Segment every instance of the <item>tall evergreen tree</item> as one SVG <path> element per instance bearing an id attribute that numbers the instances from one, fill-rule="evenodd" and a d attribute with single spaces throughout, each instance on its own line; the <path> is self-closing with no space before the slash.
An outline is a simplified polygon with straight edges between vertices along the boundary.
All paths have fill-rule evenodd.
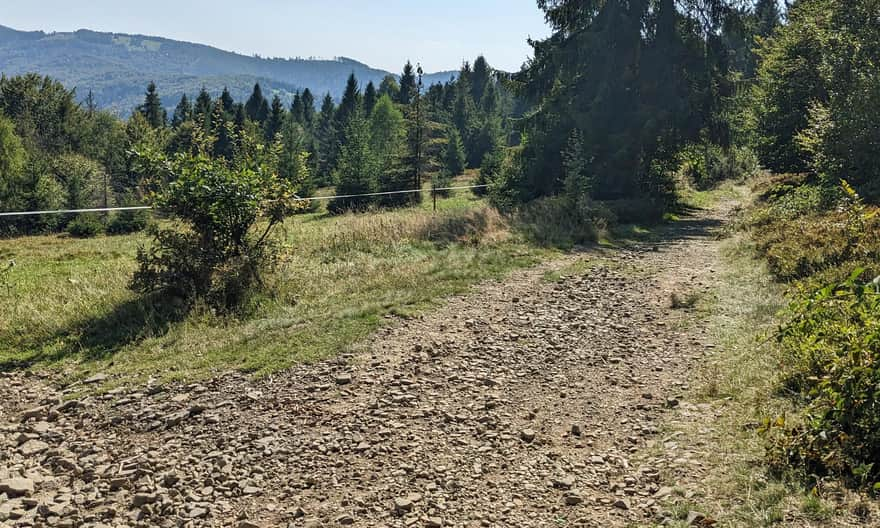
<path id="1" fill-rule="evenodd" d="M 261 124 L 268 118 L 268 102 L 263 95 L 262 90 L 259 83 L 256 83 L 254 87 L 251 95 L 245 104 L 245 108 L 248 118 L 253 121 Z"/>
<path id="2" fill-rule="evenodd" d="M 305 113 L 303 99 L 301 94 L 298 90 L 294 95 L 291 106 L 290 110 L 291 114 L 291 119 L 296 123 L 301 124 L 301 125 L 305 123 Z"/>
<path id="3" fill-rule="evenodd" d="M 421 94 L 423 70 L 419 65 L 416 71 L 417 76 L 416 87 L 412 103 L 407 110 L 407 150 L 404 162 L 404 175 L 402 180 L 407 188 L 414 189 L 421 189 L 423 182 L 423 173 L 426 162 L 428 137 L 426 109 L 423 108 Z M 407 201 L 418 203 L 423 198 L 420 192 L 405 197 Z"/>
<path id="4" fill-rule="evenodd" d="M 491 82 L 491 70 L 484 56 L 480 55 L 475 61 L 473 67 L 473 72 L 470 79 L 471 89 L 471 95 L 474 102 L 477 107 L 482 107 L 482 99 L 487 87 Z"/>
<path id="5" fill-rule="evenodd" d="M 190 103 L 186 94 L 183 94 L 180 101 L 175 109 L 172 119 L 172 125 L 175 129 L 185 122 L 192 120 L 193 110 L 192 106 Z"/>
<path id="6" fill-rule="evenodd" d="M 376 104 L 378 99 L 378 95 L 375 86 L 371 80 L 365 89 L 363 99 L 363 104 L 364 108 L 365 116 L 369 117 L 371 114 Z"/>
<path id="7" fill-rule="evenodd" d="M 460 135 L 455 127 L 448 127 L 446 139 L 448 139 L 444 150 L 443 159 L 443 168 L 450 176 L 457 176 L 463 174 L 465 170 L 466 160 L 466 156 L 463 142 Z"/>
<path id="8" fill-rule="evenodd" d="M 353 72 L 349 77 L 346 86 L 341 102 L 336 111 L 336 127 L 343 133 L 352 117 L 361 109 L 362 102 L 358 82 Z"/>
<path id="9" fill-rule="evenodd" d="M 324 96 L 320 113 L 317 119 L 315 130 L 315 137 L 317 152 L 317 160 L 318 172 L 315 179 L 322 184 L 329 183 L 331 175 L 336 166 L 339 150 L 335 125 L 336 108 L 332 97 L 329 93 Z"/>
<path id="10" fill-rule="evenodd" d="M 235 153 L 235 143 L 233 134 L 231 129 L 233 126 L 231 122 L 227 121 L 225 112 L 222 104 L 218 99 L 218 104 L 216 105 L 211 119 L 214 133 L 213 155 L 218 158 L 221 157 L 229 161 L 233 160 Z"/>
<path id="11" fill-rule="evenodd" d="M 769 37 L 782 22 L 782 14 L 777 0 L 758 0 L 755 5 L 754 12 L 756 23 L 755 33 L 762 37 Z"/>
<path id="12" fill-rule="evenodd" d="M 301 97 L 303 108 L 303 121 L 306 129 L 311 132 L 315 125 L 316 112 L 315 105 L 315 99 L 313 94 L 309 88 L 306 88 L 303 92 Z"/>
<path id="13" fill-rule="evenodd" d="M 264 127 L 265 138 L 267 142 L 271 142 L 275 140 L 277 134 L 280 133 L 284 124 L 286 116 L 286 112 L 279 95 L 274 95 L 270 111 Z"/>
<path id="14" fill-rule="evenodd" d="M 337 195 L 355 195 L 371 193 L 377 191 L 379 166 L 370 144 L 370 136 L 368 123 L 360 111 L 356 111 L 348 121 L 343 135 L 344 139 L 337 168 L 334 174 Z M 331 212 L 338 213 L 353 210 L 361 210 L 367 207 L 373 200 L 369 197 L 358 197 L 354 198 L 336 198 L 328 204 L 328 208 Z"/>
<path id="15" fill-rule="evenodd" d="M 224 87 L 221 95 L 219 101 L 222 107 L 224 113 L 227 119 L 234 115 L 234 100 L 229 91 L 227 87 Z"/>
<path id="16" fill-rule="evenodd" d="M 416 76 L 413 65 L 408 61 L 407 61 L 400 79 L 400 90 L 397 101 L 401 104 L 407 105 L 411 103 L 417 92 L 417 83 Z"/>
<path id="17" fill-rule="evenodd" d="M 210 129 L 210 125 L 213 102 L 211 97 L 203 85 L 197 97 L 193 112 L 195 121 L 201 126 L 207 129 Z"/>
<path id="18" fill-rule="evenodd" d="M 158 94 L 155 82 L 150 82 L 147 89 L 144 104 L 139 109 L 140 113 L 144 116 L 152 128 L 163 128 L 167 122 L 167 112 L 162 106 L 160 97 Z"/>

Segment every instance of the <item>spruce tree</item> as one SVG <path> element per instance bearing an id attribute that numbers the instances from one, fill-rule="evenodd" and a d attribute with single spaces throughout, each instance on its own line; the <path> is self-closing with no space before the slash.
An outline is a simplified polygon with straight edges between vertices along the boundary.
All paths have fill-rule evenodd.
<path id="1" fill-rule="evenodd" d="M 229 122 L 226 119 L 222 104 L 218 103 L 215 107 L 212 117 L 213 136 L 215 138 L 213 146 L 213 155 L 219 158 L 221 157 L 229 161 L 233 160 L 235 153 L 235 146 L 234 137 L 231 129 L 233 125 Z"/>
<path id="2" fill-rule="evenodd" d="M 225 86 L 219 100 L 222 107 L 224 113 L 227 119 L 231 118 L 234 114 L 234 100 L 229 91 Z"/>
<path id="3" fill-rule="evenodd" d="M 300 124 L 304 124 L 305 120 L 305 115 L 303 103 L 303 99 L 301 94 L 298 90 L 294 95 L 290 110 L 291 114 L 291 119 L 296 123 Z"/>
<path id="4" fill-rule="evenodd" d="M 491 82 L 491 70 L 485 58 L 481 54 L 474 63 L 470 80 L 471 86 L 471 95 L 474 102 L 477 107 L 481 107 L 484 94 L 488 86 Z"/>
<path id="5" fill-rule="evenodd" d="M 211 97 L 204 86 L 203 86 L 196 100 L 193 113 L 196 123 L 207 130 L 210 130 L 210 125 L 213 103 Z"/>
<path id="6" fill-rule="evenodd" d="M 145 102 L 139 109 L 140 113 L 145 117 L 150 126 L 156 129 L 165 127 L 167 120 L 167 111 L 162 107 L 161 100 L 158 94 L 156 84 L 150 81 L 145 96 Z"/>
<path id="7" fill-rule="evenodd" d="M 370 116 L 376 104 L 378 99 L 378 95 L 375 86 L 371 80 L 365 89 L 363 99 L 363 103 L 365 115 L 368 117 Z"/>
<path id="8" fill-rule="evenodd" d="M 452 176 L 458 176 L 464 173 L 466 166 L 466 156 L 464 146 L 460 135 L 455 127 L 448 127 L 446 139 L 447 140 L 443 156 L 443 169 Z"/>
<path id="9" fill-rule="evenodd" d="M 345 134 L 344 133 L 350 120 L 361 108 L 361 96 L 358 83 L 353 72 L 349 77 L 347 83 L 346 88 L 339 106 L 336 111 L 336 125 L 341 134 Z"/>
<path id="10" fill-rule="evenodd" d="M 412 189 L 412 183 L 403 161 L 406 151 L 406 135 L 405 120 L 402 113 L 388 95 L 383 95 L 376 104 L 370 118 L 371 140 L 371 148 L 376 158 L 379 169 L 378 180 L 379 191 L 388 192 Z M 382 196 L 379 200 L 380 204 L 393 206 L 409 202 L 412 198 L 404 194 Z"/>
<path id="11" fill-rule="evenodd" d="M 268 103 L 262 93 L 262 90 L 259 83 L 256 83 L 250 96 L 245 105 L 246 114 L 250 120 L 262 124 L 268 116 Z"/>
<path id="12" fill-rule="evenodd" d="M 781 24 L 782 18 L 782 14 L 777 0 L 758 0 L 754 9 L 754 14 L 756 21 L 755 33 L 762 37 L 769 37 L 777 27 Z"/>
<path id="13" fill-rule="evenodd" d="M 303 108 L 303 122 L 307 131 L 311 132 L 315 125 L 316 112 L 315 105 L 315 99 L 310 89 L 306 88 L 303 92 L 301 97 Z"/>
<path id="14" fill-rule="evenodd" d="M 397 101 L 401 104 L 407 105 L 411 103 L 417 92 L 416 79 L 414 68 L 411 63 L 412 62 L 407 61 L 400 79 L 400 89 Z"/>
<path id="15" fill-rule="evenodd" d="M 285 121 L 286 113 L 284 106 L 279 96 L 275 95 L 272 102 L 271 108 L 269 112 L 269 116 L 265 123 L 264 130 L 265 138 L 268 143 L 274 142 L 277 134 L 281 131 Z"/>
<path id="16" fill-rule="evenodd" d="M 328 92 L 323 99 L 321 110 L 318 116 L 315 131 L 315 137 L 317 153 L 317 163 L 318 171 L 316 175 L 316 181 L 325 184 L 329 183 L 331 174 L 335 169 L 339 151 L 339 147 L 335 125 L 335 118 L 336 110 L 332 97 Z"/>
<path id="17" fill-rule="evenodd" d="M 344 141 L 340 154 L 338 165 L 334 175 L 337 195 L 358 195 L 376 192 L 378 183 L 378 164 L 370 145 L 370 135 L 368 123 L 360 111 L 356 110 L 349 120 L 343 135 Z M 328 204 L 328 210 L 333 213 L 339 213 L 354 210 L 363 210 L 374 201 L 372 197 L 356 197 L 352 198 L 336 198 Z"/>
<path id="18" fill-rule="evenodd" d="M 183 94 L 180 101 L 175 109 L 172 119 L 172 125 L 175 129 L 185 122 L 192 120 L 193 110 L 192 106 L 190 103 L 186 94 Z"/>

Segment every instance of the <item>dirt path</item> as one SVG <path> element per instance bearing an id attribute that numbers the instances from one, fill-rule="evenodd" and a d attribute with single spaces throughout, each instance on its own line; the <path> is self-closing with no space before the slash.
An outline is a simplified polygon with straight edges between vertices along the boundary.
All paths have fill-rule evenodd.
<path id="1" fill-rule="evenodd" d="M 478 288 L 425 318 L 402 322 L 378 334 L 356 352 L 325 363 L 303 366 L 260 382 L 233 375 L 190 386 L 152 387 L 66 402 L 44 382 L 17 374 L 0 378 L 0 526 L 291 526 L 491 527 L 618 526 L 651 524 L 664 518 L 657 500 L 669 491 L 661 485 L 676 464 L 700 464 L 695 460 L 665 462 L 643 456 L 659 439 L 658 430 L 670 408 L 683 404 L 691 368 L 709 346 L 696 330 L 681 324 L 684 311 L 670 309 L 670 293 L 686 294 L 712 285 L 718 245 L 712 234 L 722 223 L 721 212 L 701 214 L 670 227 L 657 245 L 574 255 Z"/>

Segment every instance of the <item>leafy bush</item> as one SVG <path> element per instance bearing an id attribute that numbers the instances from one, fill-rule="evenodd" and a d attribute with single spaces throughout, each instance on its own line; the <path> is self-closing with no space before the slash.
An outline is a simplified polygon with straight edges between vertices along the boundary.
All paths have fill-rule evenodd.
<path id="1" fill-rule="evenodd" d="M 867 283 L 861 278 L 865 270 L 857 269 L 844 283 L 824 287 L 792 305 L 793 319 L 779 331 L 780 342 L 795 366 L 788 382 L 807 401 L 804 423 L 774 437 L 773 452 L 779 462 L 796 465 L 815 476 L 833 475 L 850 480 L 852 484 L 877 486 L 880 477 L 880 411 L 880 315 L 880 294 L 875 283 Z"/>
<path id="2" fill-rule="evenodd" d="M 96 236 L 104 231 L 104 225 L 100 217 L 94 213 L 84 213 L 76 216 L 67 226 L 67 232 L 72 236 L 79 238 L 91 238 Z"/>
<path id="3" fill-rule="evenodd" d="M 118 235 L 129 234 L 142 231 L 146 229 L 149 223 L 149 213 L 145 210 L 125 210 L 117 213 L 113 216 L 107 227 L 108 234 Z"/>
<path id="4" fill-rule="evenodd" d="M 781 327 L 777 335 L 788 364 L 787 385 L 801 398 L 804 405 L 804 423 L 791 427 L 782 419 L 766 422 L 771 442 L 771 462 L 781 469 L 793 465 L 815 477 L 830 475 L 843 478 L 855 485 L 880 487 L 880 466 L 874 466 L 880 458 L 880 339 L 880 277 L 872 281 L 880 255 L 880 242 L 876 211 L 869 210 L 850 186 L 843 181 L 841 207 L 833 213 L 780 221 L 763 227 L 764 249 L 775 275 L 785 279 L 806 279 L 790 308 L 790 321 Z M 860 263 L 875 266 L 869 273 Z"/>
<path id="5" fill-rule="evenodd" d="M 759 167 L 757 157 L 750 149 L 739 147 L 732 147 L 726 150 L 716 145 L 710 144 L 692 144 L 682 150 L 679 156 L 682 174 L 698 188 L 707 189 L 725 180 L 742 180 L 757 173 Z"/>
<path id="6" fill-rule="evenodd" d="M 157 209 L 178 221 L 176 227 L 153 230 L 154 243 L 148 248 L 140 247 L 137 257 L 139 267 L 133 278 L 132 288 L 142 293 L 163 291 L 190 301 L 201 299 L 216 310 L 229 311 L 241 305 L 261 282 L 261 272 L 272 264 L 277 253 L 271 238 L 272 230 L 298 206 L 292 199 L 296 190 L 295 184 L 277 174 L 277 151 L 256 149 L 253 155 L 245 155 L 233 165 L 204 155 L 180 155 L 170 160 L 151 152 L 141 156 L 139 162 L 162 183 L 154 199 Z"/>

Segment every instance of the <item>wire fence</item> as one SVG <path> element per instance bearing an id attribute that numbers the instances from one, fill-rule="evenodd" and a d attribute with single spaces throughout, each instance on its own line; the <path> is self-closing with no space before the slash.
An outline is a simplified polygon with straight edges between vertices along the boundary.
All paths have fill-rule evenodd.
<path id="1" fill-rule="evenodd" d="M 343 195 L 320 196 L 310 197 L 296 197 L 290 200 L 296 202 L 327 201 L 337 199 L 345 199 L 421 193 L 430 192 L 435 195 L 439 192 L 485 188 L 489 185 L 482 185 L 459 186 L 439 188 L 405 190 Z M 130 207 L 115 207 L 35 211 L 0 212 L 0 217 L 34 216 L 41 215 L 66 214 L 94 213 L 128 211 L 151 210 L 155 208 L 151 206 L 132 206 Z"/>

